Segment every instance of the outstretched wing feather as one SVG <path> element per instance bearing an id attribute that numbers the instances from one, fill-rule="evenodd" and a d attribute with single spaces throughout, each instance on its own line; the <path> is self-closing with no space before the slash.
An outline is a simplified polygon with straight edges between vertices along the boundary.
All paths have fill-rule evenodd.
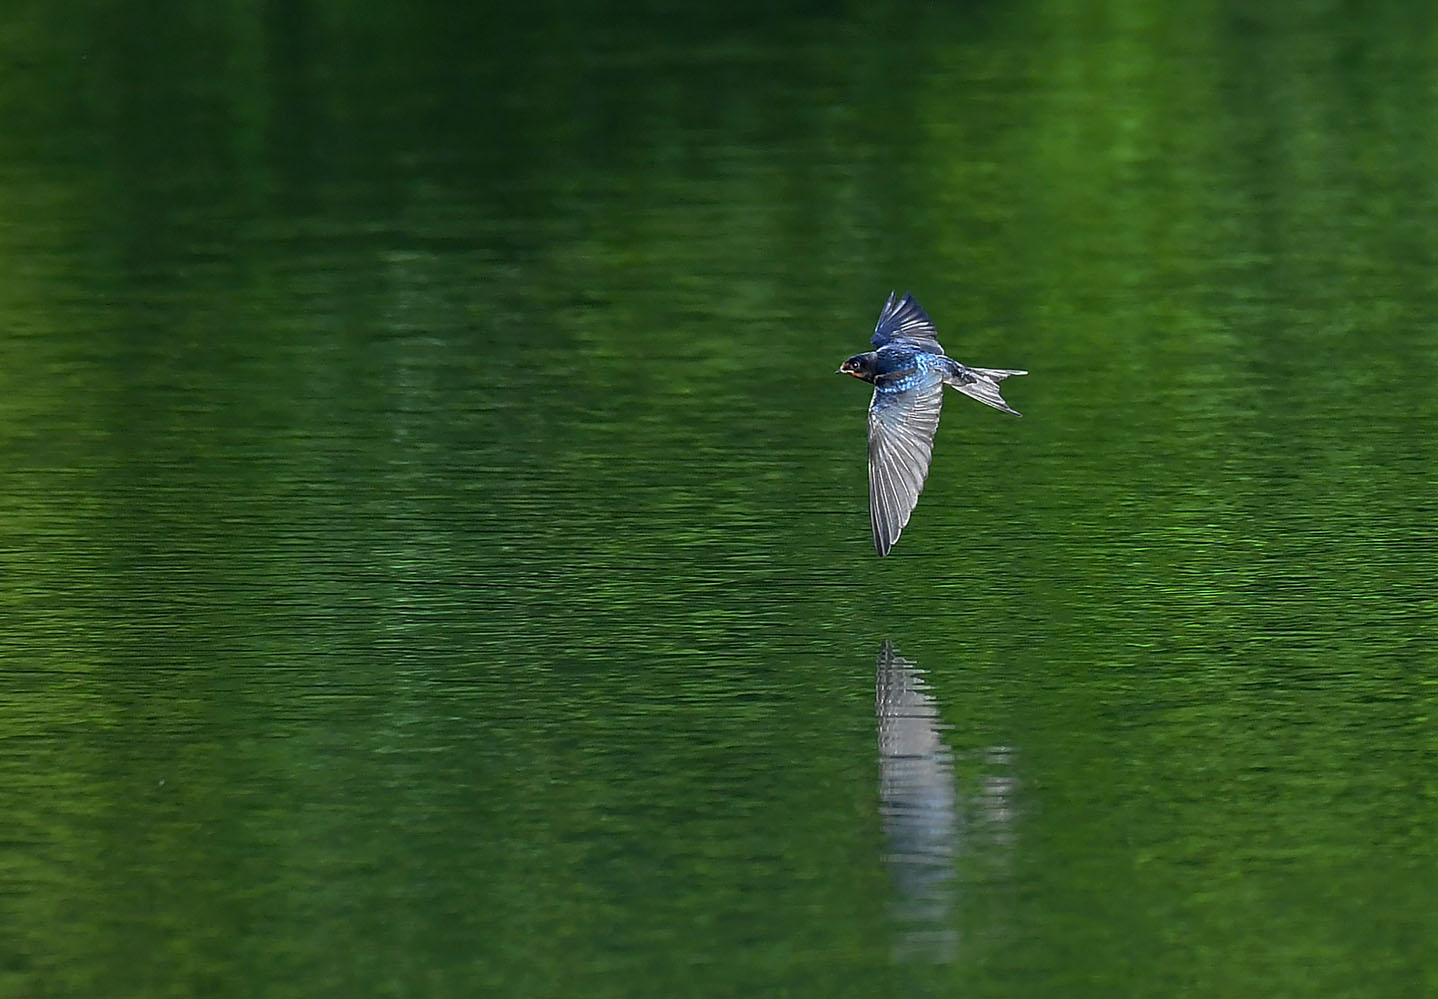
<path id="1" fill-rule="evenodd" d="M 871 525 L 875 547 L 880 555 L 886 555 L 898 539 L 909 520 L 926 480 L 942 404 L 943 382 L 938 376 L 903 390 L 876 388 L 869 412 L 869 468 Z"/>
<path id="2" fill-rule="evenodd" d="M 876 350 L 894 341 L 904 341 L 932 352 L 943 353 L 943 349 L 937 340 L 937 331 L 931 319 L 909 292 L 900 298 L 892 291 L 882 311 L 870 342 Z"/>

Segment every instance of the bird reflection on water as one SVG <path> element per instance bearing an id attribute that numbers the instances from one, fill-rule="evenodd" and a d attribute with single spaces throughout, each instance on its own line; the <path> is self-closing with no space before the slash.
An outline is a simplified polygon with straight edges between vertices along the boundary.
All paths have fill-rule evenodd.
<path id="1" fill-rule="evenodd" d="M 894 880 L 895 960 L 944 964 L 955 959 L 959 950 L 957 865 L 961 851 L 979 866 L 1003 865 L 1013 844 L 1013 778 L 1007 775 L 1012 758 L 1008 747 L 987 747 L 977 754 L 986 773 L 972 802 L 969 828 L 965 828 L 955 769 L 955 755 L 945 740 L 938 704 L 916 663 L 902 657 L 887 639 L 877 655 L 875 699 L 878 738 L 880 815 L 886 843 L 885 863 Z"/>

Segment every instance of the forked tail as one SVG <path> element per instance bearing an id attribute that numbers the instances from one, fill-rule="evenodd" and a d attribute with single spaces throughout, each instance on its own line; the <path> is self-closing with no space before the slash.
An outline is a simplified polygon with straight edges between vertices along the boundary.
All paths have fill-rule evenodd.
<path id="1" fill-rule="evenodd" d="M 1007 369 L 992 369 L 964 366 L 955 362 L 956 371 L 951 372 L 945 381 L 960 392 L 1003 412 L 1018 416 L 1023 415 L 1008 405 L 1001 395 L 999 382 L 1011 376 L 1019 376 L 1027 374 L 1025 370 Z"/>
<path id="2" fill-rule="evenodd" d="M 1001 381 L 1011 376 L 1021 376 L 1029 374 L 1026 370 L 1006 369 L 993 369 L 973 367 L 968 367 L 967 370 L 986 377 L 995 382 Z"/>

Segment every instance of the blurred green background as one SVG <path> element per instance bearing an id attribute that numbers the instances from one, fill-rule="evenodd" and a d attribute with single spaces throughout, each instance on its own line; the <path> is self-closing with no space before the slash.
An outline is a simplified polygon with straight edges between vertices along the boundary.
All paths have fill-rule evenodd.
<path id="1" fill-rule="evenodd" d="M 1433 551 L 1438 395 L 1438 10 L 1425 3 L 1044 2 L 1001 4 L 349 4 L 18 4 L 0 32 L 0 940 L 0 996 L 1402 996 L 1438 990 L 1438 608 Z M 831 372 L 863 345 L 889 290 L 915 292 L 959 361 L 1032 371 L 1005 390 L 1021 421 L 950 394 L 926 493 L 892 557 L 874 557 L 865 503 L 865 387 Z"/>

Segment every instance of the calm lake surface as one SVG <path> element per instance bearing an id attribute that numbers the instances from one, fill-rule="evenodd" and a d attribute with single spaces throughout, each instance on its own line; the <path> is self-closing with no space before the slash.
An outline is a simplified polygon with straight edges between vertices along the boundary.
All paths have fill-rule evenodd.
<path id="1" fill-rule="evenodd" d="M 1438 164 L 1438 15 L 1427 5 L 1020 3 L 990 5 L 732 5 L 725 14 L 579 3 L 530 6 L 161 3 L 144 11 L 21 4 L 0 40 L 0 720 L 0 996 L 1312 996 L 1394 997 L 1438 992 Z M 949 394 L 926 493 L 892 557 L 878 560 L 869 541 L 864 433 L 868 388 L 832 372 L 865 341 L 888 291 L 913 289 L 960 361 L 1032 371 L 1005 388 L 1022 421 Z"/>

